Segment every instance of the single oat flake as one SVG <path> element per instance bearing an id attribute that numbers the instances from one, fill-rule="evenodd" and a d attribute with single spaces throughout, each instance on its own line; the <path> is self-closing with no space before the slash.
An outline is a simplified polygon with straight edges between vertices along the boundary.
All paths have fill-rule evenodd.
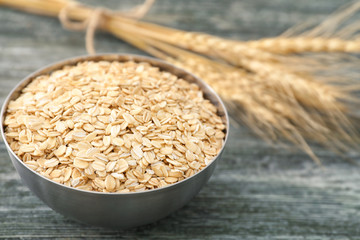
<path id="1" fill-rule="evenodd" d="M 26 86 L 19 97 L 9 103 L 4 123 L 6 137 L 13 151 L 29 168 L 54 181 L 67 186 L 89 191 L 110 192 L 135 192 L 159 188 L 178 182 L 200 171 L 208 165 L 223 147 L 225 125 L 217 113 L 216 107 L 207 100 L 197 85 L 188 82 L 176 76 L 145 63 L 128 62 L 86 61 L 73 66 L 67 66 L 48 75 L 39 76 Z"/>

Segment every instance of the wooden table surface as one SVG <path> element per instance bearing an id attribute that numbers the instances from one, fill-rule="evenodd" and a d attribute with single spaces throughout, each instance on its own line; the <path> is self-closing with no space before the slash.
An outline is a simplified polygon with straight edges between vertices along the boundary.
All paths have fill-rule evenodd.
<path id="1" fill-rule="evenodd" d="M 42 238 L 109 239 L 113 238 L 124 239 L 360 239 L 360 182 L 359 167 L 344 161 L 327 151 L 315 147 L 317 153 L 323 160 L 325 168 L 320 170 L 306 154 L 290 149 L 285 150 L 278 147 L 271 147 L 257 138 L 244 125 L 236 129 L 233 125 L 230 130 L 230 138 L 222 159 L 219 163 L 212 178 L 204 188 L 187 206 L 168 217 L 153 224 L 124 231 L 118 231 L 88 226 L 74 222 L 53 211 L 33 195 L 21 182 L 11 163 L 3 142 L 0 143 L 0 238 Z M 158 0 L 146 18 L 146 20 L 186 30 L 201 31 L 226 37 L 246 40 L 277 35 L 292 25 L 310 18 L 321 19 L 341 5 L 350 1 L 328 0 L 303 0 L 299 1 L 279 0 L 200 0 L 196 1 L 188 0 L 176 1 Z M 83 40 L 85 34 L 78 32 L 70 32 L 62 29 L 57 19 L 28 14 L 0 7 L 0 102 L 2 103 L 12 87 L 28 74 L 41 67 L 54 61 L 86 53 Z M 97 52 L 142 53 L 138 50 L 107 34 L 98 33 L 96 37 Z M 126 9 L 141 1 L 121 0 L 102 1 L 107 7 Z M 91 4 L 99 4 L 101 1 L 90 1 Z M 358 156 L 355 161 L 360 161 Z"/>

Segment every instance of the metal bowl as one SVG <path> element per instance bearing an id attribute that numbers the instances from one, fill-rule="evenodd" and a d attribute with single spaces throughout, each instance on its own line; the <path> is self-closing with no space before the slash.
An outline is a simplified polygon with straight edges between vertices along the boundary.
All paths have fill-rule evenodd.
<path id="1" fill-rule="evenodd" d="M 76 57 L 55 63 L 33 73 L 20 82 L 11 92 L 5 101 L 2 108 L 1 115 L 1 133 L 12 162 L 25 185 L 46 204 L 54 210 L 70 218 L 86 223 L 99 226 L 115 228 L 128 228 L 147 224 L 163 218 L 186 204 L 196 195 L 209 179 L 223 150 L 223 147 L 219 154 L 208 166 L 198 173 L 186 179 L 162 188 L 133 193 L 104 193 L 80 190 L 62 185 L 42 176 L 33 170 L 27 167 L 16 155 L 11 149 L 4 134 L 4 119 L 9 101 L 16 99 L 26 85 L 39 75 L 48 74 L 67 65 L 74 65 L 79 62 L 84 61 L 118 61 L 123 62 L 127 61 L 146 62 L 163 70 L 171 73 L 189 82 L 197 84 L 204 93 L 205 98 L 209 99 L 218 109 L 218 114 L 222 117 L 223 121 L 226 125 L 226 131 L 230 128 L 226 109 L 218 95 L 204 82 L 192 74 L 160 60 L 148 57 L 133 55 L 125 55 L 105 54 L 103 55 Z M 228 134 L 226 133 L 224 145 L 225 145 Z"/>

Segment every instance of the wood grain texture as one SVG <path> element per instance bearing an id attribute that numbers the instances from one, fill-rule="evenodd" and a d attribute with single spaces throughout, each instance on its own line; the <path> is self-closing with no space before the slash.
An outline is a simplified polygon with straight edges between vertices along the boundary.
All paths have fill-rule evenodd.
<path id="1" fill-rule="evenodd" d="M 324 160 L 325 169 L 318 168 L 307 155 L 293 150 L 269 146 L 254 136 L 244 127 L 237 128 L 231 127 L 229 141 L 222 159 L 209 183 L 187 206 L 161 221 L 145 226 L 124 231 L 116 231 L 88 226 L 74 222 L 52 211 L 32 194 L 20 181 L 6 152 L 4 144 L 0 143 L 0 238 L 7 239 L 16 238 L 27 239 L 52 238 L 97 239 L 101 237 L 105 239 L 354 239 L 360 239 L 360 182 L 359 167 L 344 161 L 330 153 L 321 149 L 316 149 L 317 154 Z M 188 0 L 176 1 L 158 0 L 146 19 L 150 21 L 186 30 L 201 31 L 226 37 L 246 40 L 277 35 L 291 26 L 309 18 L 321 19 L 341 5 L 350 1 L 326 0 L 303 0 L 299 1 L 279 0 L 200 0 L 196 1 Z M 83 39 L 83 33 L 64 31 L 56 19 L 27 14 L 0 7 L 0 102 L 2 103 L 12 87 L 31 72 L 51 62 L 78 55 L 86 54 Z M 140 53 L 140 51 L 107 34 L 99 33 L 96 37 L 96 47 L 99 52 Z M 141 1 L 124 0 L 120 1 L 111 0 L 101 3 L 108 7 L 125 9 Z M 92 4 L 100 4 L 100 1 L 87 1 Z"/>

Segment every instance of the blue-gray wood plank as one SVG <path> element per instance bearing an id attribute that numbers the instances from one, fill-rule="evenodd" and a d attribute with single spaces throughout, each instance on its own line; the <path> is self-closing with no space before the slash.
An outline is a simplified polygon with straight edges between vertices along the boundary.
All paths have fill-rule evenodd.
<path id="1" fill-rule="evenodd" d="M 20 181 L 8 157 L 4 144 L 0 142 L 0 238 L 55 238 L 96 239 L 100 238 L 141 239 L 360 239 L 360 181 L 359 168 L 318 147 L 315 152 L 323 159 L 325 169 L 319 169 L 307 155 L 294 150 L 268 146 L 251 133 L 247 128 L 243 126 L 239 128 L 231 127 L 229 141 L 222 159 L 209 183 L 187 206 L 161 221 L 146 226 L 123 231 L 116 231 L 88 226 L 71 221 L 51 210 L 33 195 Z M 200 0 L 196 1 L 188 0 L 178 1 L 158 0 L 146 18 L 150 21 L 186 30 L 201 31 L 226 37 L 244 40 L 275 36 L 295 24 L 309 18 L 322 19 L 341 5 L 350 1 L 326 0 L 304 0 L 300 1 L 278 0 Z M 55 19 L 24 13 L 0 7 L 0 102 L 2 103 L 12 87 L 29 73 L 51 62 L 78 55 L 86 54 L 83 39 L 83 33 L 67 31 L 61 28 L 59 22 Z M 99 52 L 140 53 L 142 52 L 105 33 L 98 33 L 96 37 L 96 47 Z M 94 1 L 87 1 L 92 4 L 104 4 L 108 7 L 126 9 L 141 1 L 124 0 L 120 1 Z"/>

